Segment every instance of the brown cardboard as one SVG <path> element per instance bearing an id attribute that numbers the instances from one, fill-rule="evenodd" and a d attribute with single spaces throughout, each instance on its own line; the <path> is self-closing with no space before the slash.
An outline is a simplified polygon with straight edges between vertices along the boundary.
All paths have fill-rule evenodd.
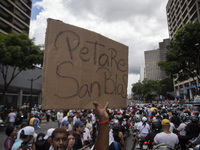
<path id="1" fill-rule="evenodd" d="M 94 32 L 70 25 L 57 20 L 47 19 L 48 23 L 46 33 L 44 61 L 43 84 L 43 94 L 42 105 L 43 109 L 88 109 L 93 108 L 93 101 L 98 101 L 102 106 L 109 100 L 109 108 L 117 108 L 126 106 L 126 105 L 128 74 L 128 47 Z"/>

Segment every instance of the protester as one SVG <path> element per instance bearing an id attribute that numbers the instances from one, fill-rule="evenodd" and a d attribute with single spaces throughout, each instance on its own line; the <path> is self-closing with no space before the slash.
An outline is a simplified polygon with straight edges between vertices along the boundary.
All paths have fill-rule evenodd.
<path id="1" fill-rule="evenodd" d="M 88 145 L 85 146 L 83 145 L 81 137 L 83 137 L 84 125 L 84 123 L 80 121 L 77 121 L 74 126 L 75 136 L 75 141 L 76 141 L 73 147 L 74 150 L 79 149 L 84 149 L 88 147 Z"/>
<path id="2" fill-rule="evenodd" d="M 161 125 L 162 123 L 163 132 L 159 133 L 155 136 L 153 145 L 160 144 L 162 143 L 167 144 L 175 148 L 179 141 L 178 136 L 175 134 L 171 132 L 170 133 L 169 127 L 170 129 L 170 121 L 167 119 L 163 119 Z"/>
<path id="3" fill-rule="evenodd" d="M 86 127 L 87 128 L 89 129 L 91 136 L 93 132 L 93 123 L 91 119 L 92 119 L 92 117 L 89 113 L 87 116 L 87 120 Z"/>
<path id="4" fill-rule="evenodd" d="M 61 110 L 57 112 L 57 117 L 58 127 L 61 127 L 61 123 L 63 118 L 63 111 Z"/>
<path id="5" fill-rule="evenodd" d="M 46 119 L 48 123 L 51 115 L 51 110 L 47 110 L 46 113 Z"/>
<path id="6" fill-rule="evenodd" d="M 64 120 L 61 122 L 61 128 L 63 128 L 67 131 L 68 131 L 69 123 L 68 121 Z"/>
<path id="7" fill-rule="evenodd" d="M 67 139 L 68 141 L 67 150 L 73 150 L 73 147 L 75 143 L 75 133 L 73 131 L 69 131 L 68 133 L 67 131 Z"/>
<path id="8" fill-rule="evenodd" d="M 86 126 L 87 122 L 85 118 L 81 118 L 81 120 L 80 121 L 84 123 L 84 127 L 83 136 L 83 140 L 82 140 L 84 144 L 87 140 L 87 142 L 92 143 L 92 140 L 91 135 L 89 130 Z M 88 147 L 84 150 L 90 150 L 90 147 Z"/>
<path id="9" fill-rule="evenodd" d="M 6 132 L 7 137 L 4 143 L 4 146 L 5 150 L 11 150 L 12 147 L 15 141 L 17 133 L 17 131 L 16 127 L 12 126 L 8 126 L 6 129 L 5 134 Z"/>
<path id="10" fill-rule="evenodd" d="M 36 140 L 35 145 L 36 150 L 49 150 L 49 147 L 45 139 L 44 140 L 45 134 L 43 133 L 39 133 L 37 136 Z"/>
<path id="11" fill-rule="evenodd" d="M 46 140 L 46 144 L 49 149 L 49 150 L 53 149 L 52 145 L 50 144 L 52 139 L 52 134 L 55 129 L 56 128 L 51 128 L 47 130 L 47 133 L 44 138 Z"/>
<path id="12" fill-rule="evenodd" d="M 95 109 L 95 113 L 97 117 L 98 117 L 100 122 L 99 123 L 99 128 L 98 135 L 94 148 L 94 150 L 108 150 L 109 146 L 109 117 L 106 111 L 106 109 L 108 105 L 108 103 L 106 103 L 105 107 L 101 109 L 99 108 L 99 104 L 96 102 L 94 102 Z M 68 143 L 67 135 L 67 131 L 65 129 L 61 128 L 58 128 L 53 131 L 52 136 L 51 144 L 54 149 L 54 150 L 63 149 L 63 150 L 67 149 Z M 74 127 L 79 128 L 76 126 L 79 126 L 80 128 L 81 122 L 80 122 Z"/>
<path id="13" fill-rule="evenodd" d="M 8 115 L 8 120 L 10 125 L 13 126 L 14 126 L 16 115 L 16 114 L 12 108 L 11 111 Z"/>
<path id="14" fill-rule="evenodd" d="M 40 120 L 37 118 L 34 117 L 30 119 L 29 124 L 29 125 L 34 127 L 35 129 L 36 130 L 42 128 L 38 125 L 40 125 Z"/>
<path id="15" fill-rule="evenodd" d="M 34 136 L 35 130 L 32 126 L 27 126 L 23 128 L 22 129 L 20 133 L 20 138 L 15 140 L 15 143 L 13 145 L 11 150 L 17 150 L 21 145 L 23 143 L 28 146 L 27 144 L 32 140 Z"/>
<path id="16" fill-rule="evenodd" d="M 64 121 L 65 120 L 69 122 L 68 129 L 68 131 L 72 131 L 73 129 L 73 120 L 74 114 L 71 112 L 70 112 L 66 115 L 68 116 L 66 116 L 61 120 Z"/>
<path id="17" fill-rule="evenodd" d="M 61 128 L 56 128 L 52 133 L 51 137 L 51 141 L 49 142 L 51 142 L 51 146 L 52 146 L 54 150 L 60 150 L 58 149 L 66 150 L 67 148 L 68 142 L 67 135 L 67 131 L 65 129 Z"/>

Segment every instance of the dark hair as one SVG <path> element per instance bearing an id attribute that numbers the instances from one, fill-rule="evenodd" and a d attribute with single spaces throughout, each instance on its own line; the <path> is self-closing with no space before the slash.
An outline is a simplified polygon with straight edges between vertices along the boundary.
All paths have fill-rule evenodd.
<path id="1" fill-rule="evenodd" d="M 72 131 L 67 131 L 67 137 L 70 135 L 74 136 L 75 137 L 76 137 L 75 133 Z"/>
<path id="2" fill-rule="evenodd" d="M 26 139 L 28 136 L 29 135 L 25 135 L 24 130 L 21 130 L 20 135 L 21 140 L 22 139 Z"/>
<path id="3" fill-rule="evenodd" d="M 61 128 L 56 128 L 52 133 L 52 137 L 51 135 L 52 139 L 53 139 L 57 133 L 62 133 L 66 134 L 67 137 L 67 131 L 65 129 Z"/>
<path id="4" fill-rule="evenodd" d="M 14 131 L 15 127 L 13 126 L 9 126 L 7 127 L 5 132 L 7 136 L 10 136 L 13 131 Z"/>

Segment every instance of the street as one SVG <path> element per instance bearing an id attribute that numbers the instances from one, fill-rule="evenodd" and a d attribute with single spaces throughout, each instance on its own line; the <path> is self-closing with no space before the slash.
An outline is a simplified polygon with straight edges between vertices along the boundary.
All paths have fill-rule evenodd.
<path id="1" fill-rule="evenodd" d="M 46 133 L 49 128 L 57 128 L 57 121 L 53 122 L 50 120 L 50 122 L 43 121 L 40 125 L 41 129 L 36 130 L 36 132 L 37 134 L 42 132 L 43 133 L 47 134 Z M 4 150 L 4 142 L 6 138 L 5 129 L 4 131 L 0 131 L 0 150 Z M 131 150 L 132 149 L 132 145 L 133 141 L 131 140 L 133 140 L 132 131 L 131 133 L 127 140 L 127 150 Z"/>

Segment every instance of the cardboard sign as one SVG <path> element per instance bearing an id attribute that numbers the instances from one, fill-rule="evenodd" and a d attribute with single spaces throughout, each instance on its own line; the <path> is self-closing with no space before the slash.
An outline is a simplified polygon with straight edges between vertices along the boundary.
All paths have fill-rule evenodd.
<path id="1" fill-rule="evenodd" d="M 101 105 L 105 105 L 108 100 L 109 104 L 109 108 L 117 108 L 126 106 L 128 74 L 128 47 L 105 37 L 99 34 L 58 21 L 59 20 L 48 19 L 48 24 L 46 34 L 43 75 L 43 94 L 42 105 L 43 109 L 87 109 L 94 108 L 93 101 L 98 101 Z"/>

